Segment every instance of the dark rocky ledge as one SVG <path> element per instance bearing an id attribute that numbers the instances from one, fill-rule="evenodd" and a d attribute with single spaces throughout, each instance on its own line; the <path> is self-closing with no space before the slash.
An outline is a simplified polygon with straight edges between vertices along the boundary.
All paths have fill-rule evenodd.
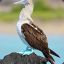
<path id="1" fill-rule="evenodd" d="M 64 62 L 62 63 L 63 64 L 64 64 Z"/>
<path id="2" fill-rule="evenodd" d="M 0 60 L 0 64 L 46 64 L 47 60 L 45 58 L 38 56 L 34 53 L 33 53 L 30 55 L 24 55 L 17 53 L 12 53 L 8 55 L 7 55 L 2 59 Z"/>

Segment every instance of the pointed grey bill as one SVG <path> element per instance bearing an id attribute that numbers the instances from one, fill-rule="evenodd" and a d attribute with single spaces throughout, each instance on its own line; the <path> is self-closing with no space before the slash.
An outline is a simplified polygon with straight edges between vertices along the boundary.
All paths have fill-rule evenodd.
<path id="1" fill-rule="evenodd" d="M 16 4 L 22 4 L 26 5 L 29 4 L 28 0 L 21 0 L 13 3 Z"/>

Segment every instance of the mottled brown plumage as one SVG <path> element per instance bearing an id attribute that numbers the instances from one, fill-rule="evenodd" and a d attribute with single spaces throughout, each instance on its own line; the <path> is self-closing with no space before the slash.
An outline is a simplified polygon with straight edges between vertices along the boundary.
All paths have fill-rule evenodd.
<path id="1" fill-rule="evenodd" d="M 50 53 L 57 56 L 57 57 L 60 57 L 56 53 L 48 48 L 48 42 L 47 42 L 47 38 L 46 35 L 44 33 L 40 28 L 38 28 L 39 27 L 33 24 L 32 22 L 30 25 L 26 23 L 21 26 L 22 31 L 21 32 L 23 32 L 24 35 L 25 37 L 25 39 L 31 47 L 33 47 L 33 48 L 37 49 L 43 52 L 42 52 L 44 54 L 46 58 L 48 58 L 49 60 L 47 60 L 51 62 L 51 64 L 54 64 L 50 59 L 52 59 L 53 60 L 52 56 L 50 55 Z M 51 52 L 50 52 L 51 51 Z"/>

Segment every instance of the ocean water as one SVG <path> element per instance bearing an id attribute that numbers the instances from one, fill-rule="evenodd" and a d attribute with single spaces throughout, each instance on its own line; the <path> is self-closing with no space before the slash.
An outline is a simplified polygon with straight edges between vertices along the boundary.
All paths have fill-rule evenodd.
<path id="1" fill-rule="evenodd" d="M 1 60 L 4 56 L 13 52 L 18 52 L 19 53 L 20 52 L 21 54 L 22 49 L 25 49 L 27 47 L 25 46 L 27 45 L 23 44 L 23 40 L 22 42 L 19 37 L 17 36 L 19 35 L 6 35 L 2 34 L 4 35 L 0 35 L 0 58 Z M 55 52 L 59 54 L 61 58 L 56 58 L 58 57 L 53 56 L 56 62 L 56 64 L 62 64 L 64 61 L 64 36 L 55 35 L 53 36 L 46 36 L 48 37 L 48 41 L 49 47 L 50 48 L 55 51 L 57 51 Z M 38 55 L 43 56 L 43 54 L 39 51 L 35 50 L 34 52 Z M 49 62 L 48 64 L 50 64 Z"/>

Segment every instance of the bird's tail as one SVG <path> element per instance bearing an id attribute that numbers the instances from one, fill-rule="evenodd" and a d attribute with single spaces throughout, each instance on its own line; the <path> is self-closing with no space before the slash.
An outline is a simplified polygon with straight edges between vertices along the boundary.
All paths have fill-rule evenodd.
<path id="1" fill-rule="evenodd" d="M 54 55 L 55 56 L 60 58 L 60 56 L 55 52 L 53 50 L 49 49 L 50 51 L 50 58 L 48 58 L 48 60 L 51 64 L 55 64 L 55 61 L 53 57 L 51 56 Z M 51 55 L 51 54 L 52 54 L 52 55 Z"/>
<path id="2" fill-rule="evenodd" d="M 57 53 L 50 49 L 49 49 L 51 54 L 55 56 L 60 58 L 60 57 Z"/>
<path id="3" fill-rule="evenodd" d="M 51 56 L 53 55 L 48 54 L 43 52 L 43 53 L 47 60 L 48 61 L 52 64 L 55 64 L 55 61 L 53 57 Z"/>
<path id="4" fill-rule="evenodd" d="M 47 59 L 47 62 L 48 60 L 51 64 L 55 64 L 55 61 L 53 57 L 51 56 L 54 55 L 55 56 L 60 58 L 60 56 L 52 50 L 50 49 L 49 48 L 50 53 L 49 54 L 46 52 L 42 52 Z M 52 54 L 52 55 L 51 55 L 51 54 Z"/>

